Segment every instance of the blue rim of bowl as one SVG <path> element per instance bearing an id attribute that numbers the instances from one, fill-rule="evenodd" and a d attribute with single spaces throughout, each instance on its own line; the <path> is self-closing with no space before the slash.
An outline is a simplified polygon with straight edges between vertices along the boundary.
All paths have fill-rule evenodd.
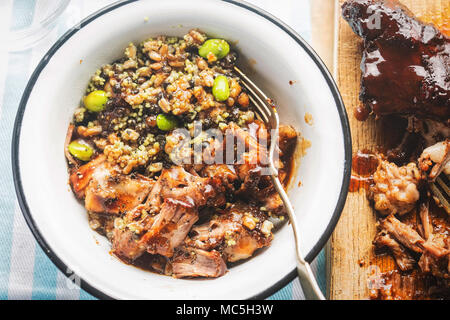
<path id="1" fill-rule="evenodd" d="M 28 225 L 39 244 L 48 257 L 58 268 L 64 274 L 68 277 L 73 277 L 73 273 L 69 270 L 67 266 L 53 251 L 42 235 L 35 223 L 25 198 L 20 174 L 19 153 L 20 134 L 23 117 L 30 94 L 41 72 L 59 48 L 77 32 L 97 18 L 111 11 L 139 0 L 125 0 L 116 2 L 99 10 L 81 21 L 79 25 L 68 30 L 49 50 L 42 59 L 34 71 L 25 89 L 20 102 L 14 125 L 12 143 L 12 168 L 15 188 L 21 210 Z M 344 141 L 345 156 L 343 180 L 337 204 L 332 217 L 327 227 L 317 243 L 306 256 L 306 261 L 311 262 L 325 245 L 332 233 L 339 219 L 346 201 L 350 179 L 351 167 L 351 138 L 349 122 L 346 110 L 337 86 L 327 68 L 320 58 L 305 40 L 298 35 L 295 31 L 280 20 L 262 9 L 246 2 L 235 0 L 220 0 L 250 11 L 259 15 L 274 24 L 285 32 L 302 47 L 315 63 L 324 77 L 333 95 L 341 122 Z M 249 299 L 254 300 L 265 299 L 285 286 L 296 277 L 296 269 L 293 269 L 290 273 L 273 285 Z M 80 287 L 99 299 L 114 299 L 84 280 L 80 279 Z"/>

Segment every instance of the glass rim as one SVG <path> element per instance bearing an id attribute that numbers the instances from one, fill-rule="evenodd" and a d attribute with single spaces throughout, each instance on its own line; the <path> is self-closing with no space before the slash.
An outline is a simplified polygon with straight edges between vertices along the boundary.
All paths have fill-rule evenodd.
<path id="1" fill-rule="evenodd" d="M 33 23 L 28 26 L 21 29 L 15 30 L 9 30 L 7 33 L 9 43 L 20 41 L 26 41 L 27 38 L 32 38 L 35 34 L 39 34 L 43 30 L 47 28 L 59 18 L 69 5 L 70 0 L 60 0 L 60 2 L 52 12 L 40 20 L 33 24 Z"/>

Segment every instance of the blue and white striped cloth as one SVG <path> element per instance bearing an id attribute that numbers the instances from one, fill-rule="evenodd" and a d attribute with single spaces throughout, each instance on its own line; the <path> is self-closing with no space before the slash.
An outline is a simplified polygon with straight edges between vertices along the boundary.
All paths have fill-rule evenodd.
<path id="1" fill-rule="evenodd" d="M 11 143 L 13 124 L 20 99 L 29 77 L 39 61 L 52 44 L 69 28 L 91 13 L 114 1 L 112 0 L 72 0 L 53 32 L 34 48 L 17 53 L 8 53 L 4 44 L 0 50 L 0 192 L 0 299 L 96 299 L 83 290 L 73 285 L 52 263 L 37 244 L 26 224 L 17 202 L 14 189 L 11 166 Z M 311 37 L 309 0 L 247 0 L 275 15 L 292 27 L 308 41 Z M 4 40 L 8 30 L 35 23 L 35 12 L 40 9 L 39 0 L 0 0 L 0 30 Z M 302 299 L 303 295 L 297 278 L 268 299 Z M 325 260 L 323 250 L 311 266 L 317 275 L 321 288 L 325 291 Z"/>

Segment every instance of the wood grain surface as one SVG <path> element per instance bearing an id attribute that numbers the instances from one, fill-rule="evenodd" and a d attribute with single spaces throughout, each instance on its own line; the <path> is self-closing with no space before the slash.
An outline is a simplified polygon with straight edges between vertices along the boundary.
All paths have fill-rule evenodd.
<path id="1" fill-rule="evenodd" d="M 393 269 L 393 261 L 389 256 L 379 257 L 374 255 L 372 244 L 376 230 L 375 214 L 369 204 L 363 189 L 358 192 L 349 193 L 343 213 L 330 241 L 330 249 L 328 253 L 328 294 L 330 299 L 369 299 L 368 281 L 371 274 Z M 360 103 L 358 96 L 360 89 L 360 67 L 361 57 L 360 44 L 361 40 L 354 34 L 347 23 L 340 15 L 336 20 L 337 27 L 336 48 L 336 62 L 335 77 L 348 112 L 351 128 L 353 143 L 353 152 L 364 149 L 375 150 L 377 145 L 382 144 L 384 138 L 379 124 L 372 117 L 364 122 L 357 121 L 353 115 L 354 110 Z M 413 13 L 424 21 L 433 23 L 443 31 L 450 34 L 450 0 L 401 0 Z M 340 11 L 340 6 L 346 1 L 338 0 L 340 4 L 335 7 Z"/>
<path id="2" fill-rule="evenodd" d="M 312 46 L 332 73 L 334 70 L 334 56 L 335 34 L 335 30 L 336 24 L 334 23 L 336 11 L 334 7 L 338 5 L 336 0 L 310 0 L 312 28 Z"/>

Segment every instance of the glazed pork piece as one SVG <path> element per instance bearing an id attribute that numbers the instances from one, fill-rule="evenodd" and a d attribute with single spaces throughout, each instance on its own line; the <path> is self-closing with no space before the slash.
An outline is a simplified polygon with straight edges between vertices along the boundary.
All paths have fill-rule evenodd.
<path id="1" fill-rule="evenodd" d="M 113 253 L 125 260 L 131 262 L 141 256 L 144 252 L 161 255 L 171 259 L 172 272 L 175 277 L 216 277 L 222 275 L 226 270 L 225 261 L 232 262 L 249 258 L 256 250 L 269 245 L 273 237 L 271 230 L 274 226 L 259 209 L 254 205 L 239 203 L 232 205 L 227 209 L 217 211 L 213 218 L 204 224 L 193 226 L 199 217 L 198 208 L 207 204 L 209 199 L 214 198 L 216 194 L 212 192 L 203 194 L 201 199 L 191 192 L 196 192 L 192 186 L 204 191 L 207 187 L 202 187 L 201 182 L 206 185 L 210 178 L 195 177 L 186 172 L 181 168 L 173 168 L 163 172 L 155 184 L 146 204 L 140 205 L 126 215 L 124 219 L 116 219 L 113 238 Z M 162 203 L 151 196 L 155 190 L 161 195 Z M 188 185 L 177 188 L 173 185 L 181 185 L 184 181 Z M 163 181 L 170 175 L 170 183 Z M 181 179 L 176 182 L 171 181 L 175 177 Z"/>
<path id="2" fill-rule="evenodd" d="M 225 204 L 225 199 L 223 194 L 224 189 L 219 178 L 215 177 L 209 177 L 205 178 L 201 177 L 195 172 L 192 174 L 185 171 L 183 167 L 176 166 L 165 170 L 161 174 L 150 194 L 149 199 L 152 211 L 158 210 L 163 201 L 169 198 L 181 203 L 187 207 L 200 207 L 205 205 L 218 206 Z"/>
<path id="3" fill-rule="evenodd" d="M 258 249 L 269 245 L 273 236 L 271 231 L 273 225 L 256 207 L 242 203 L 237 203 L 226 209 L 221 211 L 207 223 L 200 225 L 194 227 L 190 233 L 190 237 L 185 241 L 189 246 L 196 247 L 207 250 L 222 248 L 222 251 L 225 256 L 227 261 L 232 262 L 249 258 Z"/>
<path id="4" fill-rule="evenodd" d="M 366 108 L 374 113 L 377 117 L 391 114 L 412 115 L 423 118 L 432 118 L 439 121 L 448 122 L 450 114 L 450 40 L 433 26 L 424 24 L 414 17 L 409 11 L 396 0 L 348 0 L 342 7 L 343 16 L 356 34 L 363 38 L 364 42 L 363 58 L 361 64 L 362 74 L 360 99 Z"/>
<path id="5" fill-rule="evenodd" d="M 70 182 L 73 190 L 80 199 L 84 199 L 85 206 L 88 212 L 118 215 L 132 209 L 143 202 L 147 197 L 154 184 L 153 180 L 138 174 L 130 176 L 122 174 L 119 169 L 106 163 L 104 155 L 99 157 L 82 166 L 72 173 L 70 177 Z"/>
<path id="6" fill-rule="evenodd" d="M 204 178 L 190 174 L 180 167 L 174 167 L 164 171 L 154 185 L 146 203 L 128 212 L 124 219 L 117 219 L 113 240 L 113 252 L 120 257 L 132 261 L 138 257 L 146 251 L 151 254 L 158 254 L 168 257 L 172 256 L 175 248 L 183 242 L 190 229 L 198 219 L 198 209 L 206 204 L 215 205 L 224 205 L 223 190 L 219 186 L 213 187 L 215 178 Z"/>
<path id="7" fill-rule="evenodd" d="M 138 174 L 133 177 L 117 174 L 105 168 L 98 168 L 91 181 L 86 189 L 85 202 L 86 209 L 90 212 L 98 213 L 119 214 L 132 209 L 144 201 L 149 193 L 154 183 L 153 180 Z"/>
<path id="8" fill-rule="evenodd" d="M 192 226 L 198 219 L 198 214 L 197 209 L 193 206 L 187 206 L 183 203 L 171 198 L 165 199 L 160 211 L 154 218 L 151 225 L 146 233 L 140 238 L 140 243 L 146 247 L 146 251 L 151 254 L 159 254 L 167 257 L 171 257 L 175 248 L 182 243 Z"/>
<path id="9" fill-rule="evenodd" d="M 172 273 L 174 277 L 179 278 L 192 277 L 211 277 L 213 278 L 223 276 L 227 270 L 226 264 L 219 252 L 215 250 L 209 251 L 191 247 L 180 247 L 171 262 Z"/>
<path id="10" fill-rule="evenodd" d="M 235 184 L 240 180 L 236 173 L 233 167 L 226 164 L 213 164 L 203 167 L 200 173 L 204 176 L 219 179 L 227 191 L 231 192 L 235 192 Z"/>
<path id="11" fill-rule="evenodd" d="M 106 159 L 105 155 L 101 155 L 80 167 L 75 169 L 70 175 L 69 179 L 69 183 L 73 191 L 79 200 L 85 198 L 85 191 L 87 187 L 91 181 L 94 173 L 98 167 L 103 165 Z"/>
<path id="12" fill-rule="evenodd" d="M 250 205 L 239 202 L 226 209 L 218 211 L 208 222 L 193 227 L 183 245 L 178 248 L 174 256 L 170 261 L 173 276 L 178 278 L 187 277 L 215 277 L 223 275 L 227 269 L 225 262 L 234 262 L 248 258 L 252 256 L 256 250 L 270 245 L 273 236 L 272 232 L 273 224 L 267 220 L 266 215 L 258 210 L 254 205 Z"/>
<path id="13" fill-rule="evenodd" d="M 237 193 L 245 197 L 252 198 L 264 199 L 262 205 L 268 211 L 279 214 L 284 214 L 284 210 L 282 200 L 275 190 L 271 181 L 270 176 L 262 174 L 263 167 L 267 166 L 267 150 L 265 145 L 261 145 L 258 141 L 266 141 L 268 146 L 270 137 L 264 124 L 258 122 L 257 129 L 244 130 L 233 123 L 228 126 L 235 138 L 243 144 L 246 148 L 246 152 L 241 155 L 234 166 L 236 172 L 242 183 Z M 292 167 L 289 162 L 298 140 L 298 135 L 293 127 L 285 125 L 281 125 L 279 129 L 279 150 L 280 160 L 275 164 L 279 171 L 279 178 L 282 183 L 287 184 L 290 174 L 288 170 Z"/>

